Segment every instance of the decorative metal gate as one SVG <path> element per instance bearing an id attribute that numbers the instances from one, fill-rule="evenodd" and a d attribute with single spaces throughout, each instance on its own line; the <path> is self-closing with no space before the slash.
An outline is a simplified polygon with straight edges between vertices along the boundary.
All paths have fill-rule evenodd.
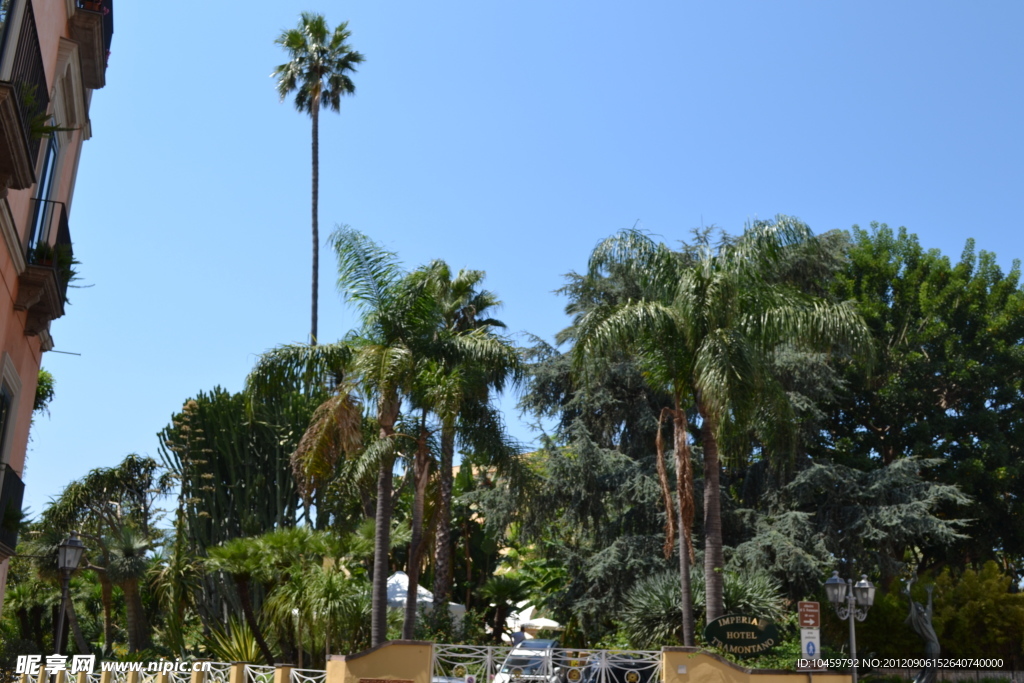
<path id="1" fill-rule="evenodd" d="M 433 683 L 659 683 L 661 670 L 661 651 L 598 650 L 554 648 L 539 646 L 531 648 L 530 640 L 526 640 L 516 648 L 502 647 L 435 644 L 433 658 Z"/>

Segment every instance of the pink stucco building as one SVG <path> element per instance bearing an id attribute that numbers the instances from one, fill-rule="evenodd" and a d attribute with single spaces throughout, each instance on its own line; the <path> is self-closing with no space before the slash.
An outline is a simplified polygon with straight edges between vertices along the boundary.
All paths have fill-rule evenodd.
<path id="1" fill-rule="evenodd" d="M 103 87 L 113 28 L 113 0 L 0 0 L 0 257 L 0 612 L 6 583 L 7 560 L 14 551 L 24 489 L 23 476 L 29 430 L 42 354 L 53 348 L 52 321 L 64 315 L 66 286 L 73 265 L 72 238 L 74 186 L 83 142 L 91 136 L 89 108 L 93 90 Z"/>

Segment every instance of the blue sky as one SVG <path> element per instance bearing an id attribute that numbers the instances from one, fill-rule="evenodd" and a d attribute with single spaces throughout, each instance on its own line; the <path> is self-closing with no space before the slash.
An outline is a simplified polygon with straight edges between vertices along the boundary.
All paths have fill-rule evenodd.
<path id="1" fill-rule="evenodd" d="M 746 221 L 782 213 L 800 217 L 817 232 L 880 221 L 918 233 L 923 244 L 957 258 L 969 236 L 1006 266 L 1024 253 L 1019 217 L 1024 185 L 1024 77 L 1023 4 L 1014 2 L 649 2 L 626 4 L 596 1 L 296 3 L 296 1 L 180 3 L 118 2 L 107 86 L 92 96 L 93 139 L 86 143 L 69 220 L 86 288 L 72 291 L 68 314 L 51 326 L 57 349 L 82 355 L 45 354 L 44 363 L 58 381 L 50 417 L 36 417 L 26 473 L 26 504 L 37 514 L 68 482 L 95 467 L 115 465 L 130 451 L 157 456 L 157 433 L 188 397 L 218 385 L 238 391 L 258 354 L 278 344 L 305 340 L 309 327 L 310 251 L 310 120 L 278 100 L 269 73 L 285 56 L 272 40 L 304 10 L 323 12 L 331 24 L 349 19 L 353 46 L 367 57 L 355 79 L 358 92 L 321 121 L 321 231 L 346 222 L 397 252 L 410 268 L 435 258 L 488 272 L 486 286 L 501 295 L 508 330 L 548 338 L 565 325 L 564 301 L 553 294 L 568 271 L 581 269 L 597 241 L 635 223 L 671 242 L 703 224 L 738 232 Z M 355 323 L 334 289 L 335 264 L 325 249 L 321 261 L 320 339 L 334 341 Z M 533 436 L 506 399 L 510 429 L 525 441 Z"/>

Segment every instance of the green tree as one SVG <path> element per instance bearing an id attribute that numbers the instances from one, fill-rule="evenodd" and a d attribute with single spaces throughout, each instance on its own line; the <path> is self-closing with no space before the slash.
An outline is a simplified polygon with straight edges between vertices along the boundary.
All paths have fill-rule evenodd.
<path id="1" fill-rule="evenodd" d="M 864 471 L 827 461 L 815 463 L 800 471 L 793 480 L 768 496 L 770 503 L 763 514 L 746 518 L 749 531 L 735 549 L 734 563 L 752 569 L 762 569 L 787 582 L 791 598 L 800 599 L 817 591 L 823 576 L 838 563 L 844 576 L 880 572 L 879 585 L 888 586 L 917 556 L 931 548 L 948 546 L 963 538 L 964 521 L 947 518 L 946 512 L 970 503 L 957 487 L 930 481 L 925 474 L 942 463 L 935 459 L 902 458 L 885 467 Z"/>
<path id="2" fill-rule="evenodd" d="M 967 569 L 957 578 L 947 567 L 935 581 L 936 601 L 934 624 L 942 646 L 944 656 L 982 657 L 1003 658 L 1005 668 L 1018 670 L 1024 662 L 1024 596 L 1014 585 L 1014 577 L 1001 569 L 995 561 L 989 561 L 978 571 Z"/>
<path id="3" fill-rule="evenodd" d="M 506 326 L 501 321 L 488 317 L 490 310 L 502 305 L 494 293 L 478 288 L 485 275 L 482 271 L 462 269 L 454 274 L 444 261 L 435 261 L 411 274 L 413 282 L 422 282 L 434 307 L 433 334 L 439 349 L 444 345 L 456 355 L 429 361 L 420 369 L 415 403 L 435 414 L 440 424 L 438 505 L 435 543 L 434 598 L 436 608 L 447 603 L 451 594 L 452 571 L 451 510 L 454 452 L 460 437 L 462 445 L 473 448 L 479 458 L 499 466 L 516 452 L 490 406 L 492 392 L 500 392 L 509 384 L 517 384 L 522 375 L 522 364 L 516 350 L 508 340 L 495 333 Z M 410 591 L 405 630 L 407 639 L 412 637 L 416 608 L 414 593 Z M 463 345 L 450 343 L 457 337 L 487 350 L 474 354 L 471 362 L 466 362 Z M 425 448 L 418 447 L 416 452 L 423 455 Z M 417 481 L 417 492 L 425 482 Z M 420 437 L 419 441 L 424 447 L 427 441 Z M 488 364 L 481 363 L 480 359 L 490 359 Z"/>
<path id="4" fill-rule="evenodd" d="M 640 297 L 612 309 L 600 309 L 587 313 L 580 322 L 580 342 L 576 347 L 581 367 L 587 357 L 631 345 L 652 384 L 666 388 L 675 398 L 670 412 L 674 425 L 677 468 L 684 473 L 678 484 L 681 534 L 688 534 L 692 496 L 686 491 L 691 485 L 686 405 L 693 405 L 699 415 L 704 464 L 704 491 L 705 575 L 707 579 L 707 619 L 723 615 L 722 574 L 724 567 L 721 514 L 720 447 L 724 429 L 743 423 L 769 406 L 784 418 L 790 408 L 783 390 L 770 371 L 769 356 L 781 343 L 807 349 L 842 346 L 864 350 L 869 344 L 866 326 L 851 305 L 810 296 L 777 279 L 778 269 L 789 253 L 813 246 L 813 236 L 804 224 L 782 216 L 772 222 L 757 222 L 740 236 L 714 245 L 706 235 L 676 254 L 637 231 L 625 231 L 600 243 L 590 258 L 589 275 L 597 278 L 622 268 L 640 285 Z M 688 581 L 685 544 L 680 544 L 682 582 Z"/>
<path id="5" fill-rule="evenodd" d="M 917 560 L 919 573 L 968 562 L 978 568 L 989 558 L 1024 568 L 1024 525 L 1004 523 L 1024 514 L 1024 463 L 1018 436 L 1024 428 L 1024 294 L 1021 288 L 1019 261 L 1004 273 L 991 252 L 977 251 L 970 239 L 957 263 L 933 249 L 927 251 L 907 229 L 894 230 L 874 223 L 869 231 L 853 227 L 846 265 L 832 283 L 836 297 L 854 299 L 876 342 L 872 371 L 853 363 L 842 374 L 848 389 L 826 408 L 828 414 L 816 453 L 834 453 L 838 460 L 862 470 L 882 466 L 908 456 L 943 459 L 934 477 L 946 484 L 955 484 L 974 501 L 966 508 L 946 513 L 973 520 L 966 537 L 947 547 L 935 546 Z"/>
<path id="6" fill-rule="evenodd" d="M 115 550 L 127 536 L 148 548 L 160 536 L 154 527 L 158 515 L 155 505 L 157 498 L 169 492 L 173 479 L 166 473 L 161 473 L 156 460 L 132 454 L 116 467 L 94 469 L 81 479 L 68 485 L 43 513 L 40 525 L 53 530 L 78 529 L 90 550 L 87 568 L 94 572 L 101 585 L 104 617 L 104 652 L 109 654 L 113 645 L 114 611 L 113 587 L 119 582 L 111 574 L 112 565 L 126 557 L 136 557 L 138 553 L 130 547 L 118 556 Z M 133 653 L 149 642 L 148 626 L 145 621 L 141 596 L 130 592 L 126 591 L 126 606 L 130 611 L 129 646 Z"/>
<path id="7" fill-rule="evenodd" d="M 521 579 L 511 576 L 493 576 L 480 588 L 480 595 L 491 602 L 494 606 L 492 614 L 492 636 L 497 643 L 502 643 L 501 637 L 505 630 L 507 619 L 518 603 L 526 599 L 529 595 L 529 588 Z"/>
<path id="8" fill-rule="evenodd" d="M 393 498 L 393 473 L 398 444 L 396 427 L 403 398 L 411 393 L 416 380 L 417 363 L 429 339 L 430 303 L 422 294 L 422 288 L 411 286 L 395 255 L 381 248 L 363 235 L 347 227 L 341 227 L 331 236 L 338 258 L 338 285 L 346 299 L 358 308 L 362 317 L 362 329 L 348 340 L 355 350 L 355 371 L 374 408 L 379 433 L 369 459 L 378 463 L 372 591 L 372 646 L 385 642 L 387 635 L 387 611 L 386 590 Z"/>
<path id="9" fill-rule="evenodd" d="M 277 67 L 272 74 L 277 80 L 276 85 L 281 101 L 294 92 L 296 109 L 310 115 L 312 123 L 312 289 L 311 344 L 317 344 L 318 304 L 319 237 L 318 222 L 319 162 L 319 113 L 321 108 L 339 112 L 341 96 L 355 93 L 355 87 L 350 75 L 356 71 L 356 66 L 364 61 L 363 55 L 351 48 L 347 42 L 351 34 L 345 21 L 331 30 L 322 15 L 303 11 L 297 28 L 283 31 L 275 42 L 288 52 L 289 61 Z"/>
<path id="10" fill-rule="evenodd" d="M 312 522 L 310 509 L 315 499 L 317 504 L 317 528 L 323 528 L 327 524 L 328 513 L 325 495 L 337 475 L 339 460 L 345 456 L 352 457 L 360 453 L 363 447 L 363 432 L 362 405 L 350 379 L 353 359 L 352 349 L 344 341 L 333 344 L 309 345 L 302 344 L 284 345 L 262 354 L 246 381 L 246 394 L 252 407 L 285 393 L 296 393 L 311 401 L 323 401 L 313 412 L 309 422 L 291 455 L 292 472 L 304 504 L 307 521 Z"/>
<path id="11" fill-rule="evenodd" d="M 147 554 L 152 548 L 149 537 L 129 526 L 123 526 L 107 541 L 110 557 L 106 570 L 108 579 L 123 590 L 125 598 L 129 652 L 138 652 L 147 648 L 150 642 L 150 629 L 144 609 L 141 588 L 149 568 Z"/>
<path id="12" fill-rule="evenodd" d="M 242 611 L 247 627 L 253 635 L 268 666 L 274 666 L 275 660 L 258 621 L 252 598 L 253 583 L 258 583 L 266 577 L 268 570 L 265 563 L 263 547 L 258 538 L 233 538 L 219 546 L 207 549 L 209 556 L 206 563 L 209 570 L 222 571 L 231 575 L 238 589 Z"/>

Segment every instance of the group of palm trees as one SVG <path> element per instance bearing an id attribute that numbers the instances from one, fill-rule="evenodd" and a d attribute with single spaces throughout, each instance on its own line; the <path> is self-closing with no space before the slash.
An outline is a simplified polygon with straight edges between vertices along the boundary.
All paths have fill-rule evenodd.
<path id="1" fill-rule="evenodd" d="M 387 639 L 386 588 L 393 502 L 393 472 L 397 455 L 405 449 L 412 450 L 414 495 L 409 571 L 409 596 L 403 634 L 410 639 L 415 626 L 420 563 L 427 544 L 423 537 L 424 500 L 432 462 L 428 442 L 438 431 L 440 462 L 434 594 L 439 605 L 449 599 L 452 583 L 451 515 L 454 455 L 458 438 L 483 447 L 498 461 L 514 452 L 490 403 L 492 393 L 522 378 L 520 356 L 509 342 L 496 333 L 504 324 L 485 315 L 500 302 L 489 292 L 478 289 L 484 273 L 465 269 L 454 274 L 441 260 L 410 273 L 404 272 L 393 255 L 352 229 L 340 228 L 330 238 L 338 257 L 340 290 L 362 313 L 362 328 L 340 343 L 318 347 L 319 230 L 318 225 L 319 163 L 319 109 L 340 110 L 340 98 L 356 91 L 351 76 L 365 57 L 350 47 L 347 21 L 331 30 L 322 15 L 304 12 L 296 28 L 282 32 L 276 42 L 286 50 L 290 60 L 273 70 L 281 100 L 295 92 L 294 106 L 312 118 L 312 314 L 309 346 L 283 346 L 263 358 L 250 378 L 250 391 L 269 385 L 283 368 L 312 375 L 326 370 L 336 384 L 333 396 L 318 408 L 293 457 L 294 472 L 308 512 L 314 488 L 327 485 L 340 455 L 356 457 L 377 469 L 376 521 L 372 599 L 372 645 Z M 362 398 L 370 399 L 378 438 L 363 445 Z M 420 420 L 405 420 L 413 433 L 400 432 L 397 425 L 403 409 Z M 431 417 L 438 423 L 435 431 L 427 426 Z"/>
<path id="2" fill-rule="evenodd" d="M 320 372 L 333 384 L 333 394 L 317 411 L 293 456 L 293 470 L 306 498 L 314 487 L 327 485 L 340 457 L 358 460 L 360 465 L 345 472 L 377 471 L 372 601 L 372 644 L 383 642 L 387 634 L 386 594 L 396 458 L 403 456 L 411 465 L 414 495 L 409 568 L 409 596 L 403 633 L 411 639 L 416 619 L 416 593 L 424 550 L 424 506 L 433 458 L 432 441 L 438 441 L 439 463 L 434 595 L 438 604 L 448 601 L 451 591 L 452 551 L 450 531 L 454 454 L 459 442 L 498 463 L 516 453 L 491 402 L 495 393 L 520 380 L 523 370 L 518 350 L 498 332 L 505 326 L 487 315 L 499 302 L 493 294 L 478 288 L 484 273 L 465 269 L 455 273 L 441 260 L 407 273 L 400 265 L 397 257 L 358 232 L 343 226 L 330 239 L 338 258 L 338 285 L 345 298 L 361 312 L 361 327 L 336 344 L 284 346 L 265 355 L 250 377 L 250 390 L 257 390 L 282 372 Z M 365 426 L 368 420 L 375 434 L 367 438 Z"/>
<path id="3" fill-rule="evenodd" d="M 637 230 L 626 230 L 601 242 L 591 254 L 587 279 L 612 276 L 627 288 L 622 302 L 612 306 L 599 304 L 577 315 L 574 361 L 585 386 L 588 365 L 626 355 L 640 366 L 651 385 L 670 394 L 672 406 L 661 411 L 656 447 L 658 472 L 666 514 L 666 558 L 675 546 L 673 536 L 678 533 L 684 645 L 694 646 L 694 626 L 689 569 L 693 553 L 690 535 L 695 513 L 690 444 L 692 419 L 697 421 L 704 466 L 704 567 L 707 623 L 724 615 L 723 588 L 724 565 L 721 508 L 721 443 L 734 435 L 751 434 L 764 444 L 780 443 L 795 426 L 789 401 L 771 366 L 772 355 L 781 348 L 865 355 L 871 343 L 867 327 L 851 302 L 828 302 L 799 284 L 820 259 L 819 245 L 806 225 L 785 216 L 751 225 L 741 236 L 712 244 L 709 232 L 698 232 L 696 242 L 676 252 Z M 677 495 L 674 502 L 669 484 L 660 421 L 667 417 L 672 421 Z"/>
<path id="4" fill-rule="evenodd" d="M 696 420 L 703 452 L 705 567 L 708 622 L 723 614 L 723 566 L 719 443 L 726 433 L 755 429 L 765 439 L 781 439 L 792 424 L 784 391 L 768 367 L 770 355 L 781 345 L 864 354 L 868 346 L 868 330 L 850 303 L 827 303 L 779 276 L 795 257 L 813 264 L 815 243 L 808 229 L 798 221 L 782 218 L 753 225 L 739 238 L 712 245 L 706 232 L 694 245 L 677 252 L 633 229 L 601 242 L 591 255 L 588 278 L 616 274 L 632 288 L 624 305 L 596 308 L 578 316 L 574 358 L 584 387 L 588 364 L 628 351 L 653 384 L 668 391 L 674 403 L 660 415 L 672 423 L 677 495 L 673 500 L 660 427 L 657 441 L 658 471 L 666 514 L 666 556 L 678 543 L 685 645 L 695 642 L 690 594 L 691 530 L 695 513 L 690 445 L 691 419 Z M 475 291 L 483 273 L 467 270 L 454 275 L 439 261 L 407 275 L 393 256 L 357 232 L 343 227 L 331 237 L 339 259 L 339 288 L 363 312 L 362 330 L 330 351 L 347 364 L 338 373 L 337 393 L 319 412 L 296 454 L 300 486 L 314 486 L 314 471 L 329 472 L 337 453 L 361 453 L 378 467 L 372 634 L 375 646 L 386 638 L 385 588 L 392 502 L 392 473 L 403 439 L 415 444 L 413 534 L 409 565 L 410 597 L 416 593 L 422 549 L 423 500 L 431 459 L 427 456 L 428 414 L 440 424 L 440 495 L 434 594 L 443 602 L 450 595 L 451 555 L 449 531 L 453 456 L 457 435 L 474 433 L 498 446 L 494 453 L 510 453 L 489 403 L 490 393 L 521 377 L 518 353 L 495 332 L 502 324 L 480 316 L 498 302 L 489 293 Z M 317 341 L 318 216 L 318 134 L 319 108 L 338 110 L 341 96 L 355 92 L 350 76 L 364 56 L 349 47 L 346 21 L 331 31 L 320 14 L 303 13 L 299 26 L 277 39 L 292 58 L 274 71 L 282 99 L 294 91 L 296 108 L 311 115 L 313 127 L 313 286 L 311 348 L 288 347 L 268 356 L 269 363 L 309 364 Z M 372 401 L 379 439 L 362 449 L 357 384 Z M 400 434 L 395 427 L 403 406 L 420 415 L 420 433 Z M 417 607 L 411 597 L 406 612 L 405 637 L 411 637 Z"/>

